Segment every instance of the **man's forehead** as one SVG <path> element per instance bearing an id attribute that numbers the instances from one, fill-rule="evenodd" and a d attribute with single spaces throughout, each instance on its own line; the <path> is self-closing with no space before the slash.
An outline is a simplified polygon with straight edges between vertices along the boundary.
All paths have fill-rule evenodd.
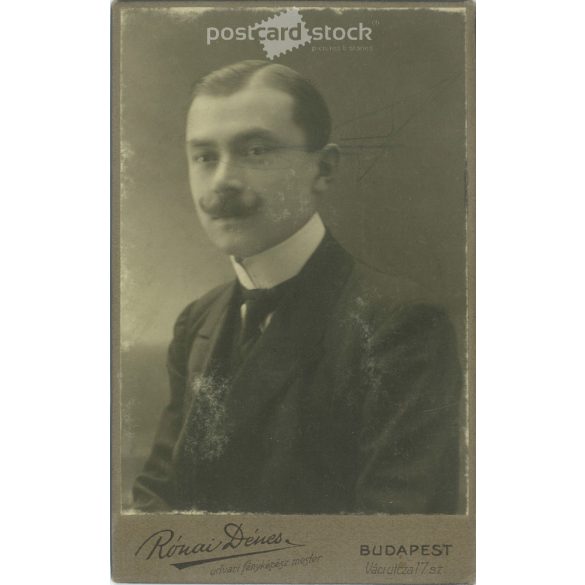
<path id="1" fill-rule="evenodd" d="M 248 128 L 263 128 L 276 134 L 302 133 L 293 120 L 293 113 L 294 101 L 290 95 L 282 91 L 264 85 L 248 87 L 226 96 L 220 95 L 200 95 L 193 100 L 187 118 L 187 140 L 221 138 L 243 133 Z"/>

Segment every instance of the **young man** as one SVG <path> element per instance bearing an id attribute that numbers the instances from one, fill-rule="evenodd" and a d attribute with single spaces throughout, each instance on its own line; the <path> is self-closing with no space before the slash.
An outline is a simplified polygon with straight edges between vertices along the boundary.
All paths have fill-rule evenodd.
<path id="1" fill-rule="evenodd" d="M 191 189 L 200 222 L 213 243 L 230 257 L 237 279 L 213 290 L 190 305 L 179 316 L 169 350 L 170 402 L 163 414 L 151 456 L 134 486 L 135 508 L 145 511 L 184 510 L 289 513 L 455 513 L 457 504 L 460 374 L 451 324 L 442 309 L 432 304 L 420 288 L 403 278 L 377 273 L 357 262 L 331 237 L 317 211 L 318 197 L 330 187 L 339 159 L 338 147 L 329 143 L 331 121 L 324 99 L 309 82 L 285 66 L 259 61 L 245 61 L 211 73 L 196 86 L 187 119 L 186 144 Z"/>

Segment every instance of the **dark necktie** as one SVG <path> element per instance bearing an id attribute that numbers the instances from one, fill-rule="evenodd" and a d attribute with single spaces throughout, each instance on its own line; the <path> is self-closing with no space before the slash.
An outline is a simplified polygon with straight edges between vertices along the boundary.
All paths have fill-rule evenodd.
<path id="1" fill-rule="evenodd" d="M 241 288 L 241 298 L 245 307 L 245 312 L 242 320 L 239 338 L 238 348 L 238 352 L 241 359 L 245 357 L 262 334 L 261 325 L 270 314 L 275 311 L 278 305 L 287 291 L 290 287 L 294 279 L 290 279 L 271 289 L 255 289 L 249 290 Z"/>

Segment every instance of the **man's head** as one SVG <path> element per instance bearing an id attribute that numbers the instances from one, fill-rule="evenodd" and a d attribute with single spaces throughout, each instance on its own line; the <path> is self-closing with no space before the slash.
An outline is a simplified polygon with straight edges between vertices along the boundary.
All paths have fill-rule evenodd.
<path id="1" fill-rule="evenodd" d="M 331 125 L 328 109 L 322 97 L 310 83 L 289 67 L 262 61 L 245 61 L 211 73 L 196 85 L 188 115 L 186 135 L 190 186 L 200 220 L 211 240 L 226 253 L 241 257 L 251 256 L 269 248 L 288 238 L 308 221 L 316 210 L 316 197 L 328 188 L 338 161 L 338 148 L 328 143 Z"/>

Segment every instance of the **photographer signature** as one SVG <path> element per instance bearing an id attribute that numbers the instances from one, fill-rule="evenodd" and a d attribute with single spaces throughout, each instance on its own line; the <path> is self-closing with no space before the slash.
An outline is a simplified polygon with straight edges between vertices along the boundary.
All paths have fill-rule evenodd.
<path id="1" fill-rule="evenodd" d="M 306 546 L 302 544 L 293 543 L 281 533 L 263 534 L 256 528 L 253 533 L 249 533 L 244 530 L 243 524 L 227 523 L 223 529 L 224 536 L 220 539 L 213 537 L 206 542 L 189 543 L 184 541 L 183 535 L 176 535 L 173 529 L 162 529 L 148 536 L 137 549 L 134 556 L 147 560 L 157 559 L 162 560 L 168 559 L 187 558 L 204 553 L 231 553 L 237 549 L 238 553 L 203 558 L 187 561 L 170 563 L 177 568 L 182 569 L 197 565 L 234 558 L 284 550 L 289 548 Z M 262 547 L 259 551 L 257 547 Z"/>

